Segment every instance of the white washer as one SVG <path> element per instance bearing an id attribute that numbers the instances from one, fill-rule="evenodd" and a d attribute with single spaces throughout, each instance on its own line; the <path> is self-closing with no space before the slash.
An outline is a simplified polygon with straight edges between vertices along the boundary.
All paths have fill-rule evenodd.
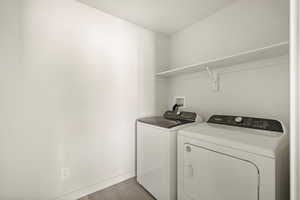
<path id="1" fill-rule="evenodd" d="M 282 124 L 275 120 L 271 120 L 255 118 L 216 115 L 211 117 L 208 123 L 203 123 L 195 126 L 180 130 L 178 134 L 178 199 L 181 200 L 284 200 L 289 200 L 289 164 L 288 137 Z"/>
<path id="2" fill-rule="evenodd" d="M 195 124 L 199 122 L 199 117 L 194 113 L 183 112 L 179 115 L 166 112 L 164 117 L 154 117 L 139 119 L 137 122 L 137 181 L 150 193 L 158 200 L 177 200 L 177 131 L 181 129 Z M 166 119 L 168 116 L 175 119 Z M 190 121 L 182 120 L 183 119 L 190 119 Z"/>

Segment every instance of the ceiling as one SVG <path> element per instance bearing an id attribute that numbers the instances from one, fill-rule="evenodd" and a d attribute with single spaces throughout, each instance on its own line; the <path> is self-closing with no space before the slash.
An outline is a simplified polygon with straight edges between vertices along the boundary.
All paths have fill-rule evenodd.
<path id="1" fill-rule="evenodd" d="M 129 21 L 133 23 L 155 31 L 167 34 L 172 34 L 214 13 L 218 10 L 221 9 L 234 1 L 235 0 L 78 0 L 81 2 L 110 14 L 124 19 Z"/>

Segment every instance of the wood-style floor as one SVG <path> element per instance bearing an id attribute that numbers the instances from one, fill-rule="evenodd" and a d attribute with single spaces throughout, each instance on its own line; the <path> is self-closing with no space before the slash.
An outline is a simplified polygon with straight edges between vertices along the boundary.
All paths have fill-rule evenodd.
<path id="1" fill-rule="evenodd" d="M 126 181 L 110 187 L 103 190 L 87 196 L 80 199 L 78 200 L 156 200 L 137 183 L 135 178 Z"/>

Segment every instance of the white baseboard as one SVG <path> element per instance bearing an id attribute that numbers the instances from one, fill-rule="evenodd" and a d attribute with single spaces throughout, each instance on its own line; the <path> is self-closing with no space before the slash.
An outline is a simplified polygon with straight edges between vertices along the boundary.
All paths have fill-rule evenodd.
<path id="1" fill-rule="evenodd" d="M 55 199 L 56 200 L 76 200 L 80 199 L 80 198 L 96 192 L 104 189 L 111 186 L 126 180 L 134 177 L 135 176 L 135 172 L 128 172 L 128 173 L 114 177 L 110 178 L 96 184 L 85 187 L 64 195 L 60 197 Z"/>

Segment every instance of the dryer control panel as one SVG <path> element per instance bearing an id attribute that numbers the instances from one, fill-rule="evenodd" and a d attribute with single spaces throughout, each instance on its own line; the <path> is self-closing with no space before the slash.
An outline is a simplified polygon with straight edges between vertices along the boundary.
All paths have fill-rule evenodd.
<path id="1" fill-rule="evenodd" d="M 248 117 L 237 116 L 221 115 L 212 115 L 206 123 L 223 124 L 221 125 L 235 126 L 239 127 L 257 129 L 271 131 L 282 132 L 283 134 L 283 129 L 282 125 L 279 121 L 271 119 L 256 118 Z"/>

